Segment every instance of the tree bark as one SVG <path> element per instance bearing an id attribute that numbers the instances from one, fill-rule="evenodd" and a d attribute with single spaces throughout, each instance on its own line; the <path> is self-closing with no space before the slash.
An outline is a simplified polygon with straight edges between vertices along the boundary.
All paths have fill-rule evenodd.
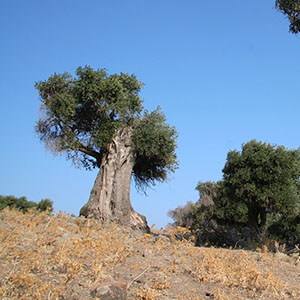
<path id="1" fill-rule="evenodd" d="M 256 206 L 252 207 L 254 206 L 248 206 L 248 227 L 256 233 L 259 231 L 259 226 L 258 221 L 259 213 Z"/>
<path id="2" fill-rule="evenodd" d="M 250 206 L 249 204 L 248 209 L 248 227 L 257 235 L 263 234 L 265 228 L 266 222 L 266 212 L 265 208 L 261 207 L 258 207 L 255 205 Z"/>
<path id="3" fill-rule="evenodd" d="M 103 154 L 100 164 L 100 169 L 91 192 L 88 203 L 82 207 L 79 214 L 89 218 L 93 218 L 101 220 L 104 223 L 108 223 L 115 222 L 139 231 L 148 232 L 150 231 L 145 217 L 134 211 L 130 201 L 130 186 L 132 171 L 135 162 L 133 153 L 131 140 L 132 132 L 132 128 L 126 128 L 119 130 L 109 146 L 107 152 Z"/>

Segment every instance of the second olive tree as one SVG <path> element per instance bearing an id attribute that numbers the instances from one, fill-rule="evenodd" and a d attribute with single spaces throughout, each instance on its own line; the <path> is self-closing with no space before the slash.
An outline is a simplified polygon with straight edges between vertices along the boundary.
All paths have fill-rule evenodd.
<path id="1" fill-rule="evenodd" d="M 242 151 L 230 151 L 227 156 L 227 160 L 223 172 L 224 193 L 229 201 L 244 204 L 247 208 L 247 224 L 250 229 L 257 233 L 262 233 L 265 228 L 268 214 L 276 214 L 294 216 L 299 214 L 300 204 L 298 186 L 299 188 L 300 166 L 300 152 L 297 150 L 288 150 L 282 146 L 275 146 L 253 140 L 242 146 Z"/>

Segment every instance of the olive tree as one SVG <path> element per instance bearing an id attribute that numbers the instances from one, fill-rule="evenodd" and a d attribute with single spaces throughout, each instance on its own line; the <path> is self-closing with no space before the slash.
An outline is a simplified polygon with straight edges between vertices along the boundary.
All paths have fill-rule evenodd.
<path id="1" fill-rule="evenodd" d="M 51 75 L 47 80 L 37 82 L 34 86 L 38 89 L 41 100 L 41 115 L 35 128 L 42 142 L 55 153 L 63 153 L 77 165 L 87 169 L 98 168 L 99 172 L 96 179 L 88 201 L 81 210 L 80 214 L 89 218 L 93 217 L 104 222 L 117 222 L 133 228 L 145 231 L 149 230 L 145 217 L 134 211 L 130 201 L 130 183 L 133 176 L 138 188 L 144 188 L 157 182 L 166 180 L 169 172 L 174 172 L 177 167 L 177 158 L 175 153 L 177 133 L 175 128 L 168 125 L 163 114 L 159 108 L 152 112 L 144 111 L 139 93 L 143 85 L 135 76 L 124 73 L 110 75 L 103 69 L 94 70 L 90 66 L 78 68 L 74 77 L 67 73 Z"/>
<path id="2" fill-rule="evenodd" d="M 256 233 L 261 233 L 264 231 L 267 219 L 267 215 L 276 213 L 282 215 L 296 215 L 299 211 L 299 197 L 300 153 L 298 150 L 288 150 L 282 146 L 276 146 L 252 140 L 242 146 L 241 152 L 235 150 L 228 153 L 226 162 L 223 173 L 224 192 L 227 198 L 234 202 L 244 204 L 247 208 L 247 219 L 248 227 Z"/>

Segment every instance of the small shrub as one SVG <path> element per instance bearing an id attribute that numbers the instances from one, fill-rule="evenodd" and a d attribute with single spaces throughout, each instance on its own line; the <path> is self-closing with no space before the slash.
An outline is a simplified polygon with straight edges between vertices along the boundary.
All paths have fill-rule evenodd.
<path id="1" fill-rule="evenodd" d="M 47 198 L 48 199 L 42 199 L 37 205 L 37 210 L 44 211 L 54 212 L 53 211 L 53 201 Z"/>
<path id="2" fill-rule="evenodd" d="M 3 208 L 8 207 L 11 209 L 16 209 L 23 212 L 23 213 L 27 212 L 30 208 L 35 208 L 40 211 L 44 211 L 48 210 L 50 212 L 54 211 L 53 210 L 53 203 L 54 202 L 49 199 L 43 199 L 37 204 L 38 203 L 32 201 L 28 201 L 26 197 L 22 197 L 18 198 L 14 196 L 8 195 L 10 196 L 1 196 L 0 194 L 0 210 L 5 209 Z"/>

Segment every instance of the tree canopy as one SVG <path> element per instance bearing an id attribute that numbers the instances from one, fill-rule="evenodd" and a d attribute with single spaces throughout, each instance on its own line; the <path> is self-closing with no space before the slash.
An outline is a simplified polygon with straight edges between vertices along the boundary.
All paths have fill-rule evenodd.
<path id="1" fill-rule="evenodd" d="M 196 187 L 200 197 L 196 203 L 188 202 L 185 206 L 169 211 L 169 216 L 173 218 L 174 224 L 190 228 L 197 233 L 197 240 L 199 245 L 208 242 L 208 244 L 233 246 L 249 238 L 269 237 L 292 246 L 300 241 L 300 150 L 289 150 L 282 146 L 278 146 L 253 140 L 242 145 L 241 151 L 229 151 L 223 171 L 223 179 L 217 182 L 199 182 Z"/>
<path id="2" fill-rule="evenodd" d="M 48 199 L 43 199 L 37 203 L 32 201 L 28 201 L 26 197 L 20 197 L 18 198 L 14 196 L 4 196 L 0 195 L 0 210 L 4 209 L 6 207 L 17 209 L 25 213 L 26 212 L 30 209 L 35 208 L 40 211 L 47 211 L 52 212 L 53 210 L 53 201 L 47 198 Z"/>
<path id="3" fill-rule="evenodd" d="M 177 158 L 175 153 L 177 133 L 175 127 L 167 125 L 164 115 L 159 108 L 152 112 L 145 111 L 143 118 L 141 118 L 134 129 L 133 140 L 135 155 L 135 164 L 133 170 L 135 181 L 138 187 L 142 187 L 149 184 L 154 184 L 154 180 L 163 181 L 167 179 L 167 172 L 174 172 L 177 167 Z"/>
<path id="4" fill-rule="evenodd" d="M 275 146 L 253 140 L 242 146 L 242 152 L 230 151 L 227 156 L 227 160 L 223 170 L 225 191 L 226 195 L 231 201 L 243 203 L 247 206 L 248 212 L 248 225 L 257 229 L 262 229 L 266 223 L 266 216 L 268 212 L 287 214 L 294 214 L 299 212 L 299 200 L 298 187 L 300 172 L 300 152 L 297 150 L 288 150 L 282 146 Z"/>
<path id="5" fill-rule="evenodd" d="M 300 31 L 300 1 L 298 0 L 276 0 L 275 6 L 278 9 L 285 15 L 287 15 L 288 18 L 290 22 L 289 31 L 297 35 Z"/>
<path id="6" fill-rule="evenodd" d="M 177 158 L 175 153 L 177 133 L 175 128 L 166 124 L 164 115 L 159 108 L 153 112 L 143 112 L 142 100 L 139 96 L 143 83 L 138 80 L 135 75 L 130 75 L 125 73 L 109 75 L 105 69 L 94 70 L 88 66 L 78 68 L 74 77 L 67 73 L 52 75 L 47 81 L 40 81 L 35 84 L 41 98 L 41 116 L 35 128 L 41 140 L 55 153 L 66 153 L 68 158 L 73 160 L 75 164 L 83 166 L 88 169 L 99 167 L 103 156 L 107 151 L 117 131 L 123 128 L 132 128 L 132 145 L 135 156 L 135 164 L 133 170 L 133 174 L 138 186 L 146 186 L 155 182 L 165 180 L 168 172 L 173 172 L 177 166 Z"/>

